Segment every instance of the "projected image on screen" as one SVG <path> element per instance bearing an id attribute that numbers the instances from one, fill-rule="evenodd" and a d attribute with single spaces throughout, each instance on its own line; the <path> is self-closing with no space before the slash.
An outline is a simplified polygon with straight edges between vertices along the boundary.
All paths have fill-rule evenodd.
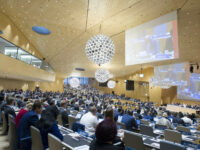
<path id="1" fill-rule="evenodd" d="M 192 73 L 194 74 L 191 74 L 190 78 L 190 82 L 189 86 L 178 86 L 177 89 L 177 93 L 178 99 L 193 100 L 200 100 L 200 74 Z"/>
<path id="2" fill-rule="evenodd" d="M 189 82 L 190 73 L 189 70 L 189 63 L 185 62 L 186 63 L 183 63 L 167 65 L 158 66 L 154 67 L 154 72 L 153 83 L 151 84 L 158 85 L 162 85 L 173 86 L 182 85 L 187 86 Z"/>
<path id="3" fill-rule="evenodd" d="M 131 65 L 144 63 L 171 59 L 178 58 L 178 45 L 177 24 L 177 16 L 176 12 L 172 12 L 172 13 L 165 15 L 146 23 L 136 27 L 130 29 L 126 31 L 125 48 L 125 57 L 126 65 Z"/>

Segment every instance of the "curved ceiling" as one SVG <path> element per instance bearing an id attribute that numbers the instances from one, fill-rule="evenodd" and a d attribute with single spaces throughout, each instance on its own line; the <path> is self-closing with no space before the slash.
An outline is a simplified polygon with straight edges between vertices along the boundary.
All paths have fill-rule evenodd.
<path id="1" fill-rule="evenodd" d="M 53 68 L 55 72 L 63 76 L 69 76 L 72 72 L 76 73 L 75 68 L 84 68 L 86 72 L 81 72 L 81 76 L 86 76 L 93 77 L 95 70 L 100 67 L 88 61 L 85 52 L 85 47 L 87 40 L 95 34 L 102 33 L 111 37 L 114 42 L 116 48 L 116 52 L 110 63 L 101 66 L 108 69 L 115 76 L 113 77 L 126 75 L 132 73 L 140 68 L 140 65 L 129 66 L 125 66 L 125 34 L 125 30 L 156 18 L 172 11 L 178 10 L 178 21 L 179 39 L 180 59 L 161 62 L 144 64 L 144 67 L 161 64 L 170 63 L 174 61 L 198 61 L 200 57 L 195 54 L 200 51 L 200 1 L 188 0 L 108 0 L 30 0 L 22 0 L 18 1 L 12 0 L 0 0 L 0 11 L 10 18 L 16 26 L 18 28 L 22 31 L 27 38 L 36 48 Z M 47 27 L 51 32 L 51 34 L 46 36 L 39 35 L 32 31 L 32 26 L 37 26 L 37 25 Z"/>

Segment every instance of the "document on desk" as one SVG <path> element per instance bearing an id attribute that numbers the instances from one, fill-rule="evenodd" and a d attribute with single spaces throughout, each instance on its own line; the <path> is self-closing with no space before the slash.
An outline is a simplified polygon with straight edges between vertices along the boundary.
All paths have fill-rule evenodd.
<path id="1" fill-rule="evenodd" d="M 186 135 L 182 135 L 182 139 L 188 141 L 193 141 L 193 139 L 189 138 L 190 137 Z"/>
<path id="2" fill-rule="evenodd" d="M 152 143 L 151 146 L 158 148 L 160 148 L 160 144 L 158 143 Z"/>
<path id="3" fill-rule="evenodd" d="M 75 147 L 74 150 L 89 150 L 89 146 L 87 145 L 82 145 L 84 146 Z"/>

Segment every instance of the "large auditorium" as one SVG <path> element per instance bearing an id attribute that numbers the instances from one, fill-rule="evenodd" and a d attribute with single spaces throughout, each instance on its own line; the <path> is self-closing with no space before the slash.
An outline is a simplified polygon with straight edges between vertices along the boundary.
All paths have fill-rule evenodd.
<path id="1" fill-rule="evenodd" d="M 200 150 L 200 0 L 0 0 L 0 150 Z"/>

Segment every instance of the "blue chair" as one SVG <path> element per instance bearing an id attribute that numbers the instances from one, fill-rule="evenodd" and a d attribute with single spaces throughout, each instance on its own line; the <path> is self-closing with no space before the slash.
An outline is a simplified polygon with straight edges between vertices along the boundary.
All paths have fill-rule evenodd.
<path id="1" fill-rule="evenodd" d="M 74 122 L 72 126 L 72 130 L 75 132 L 79 132 L 77 131 L 79 130 L 85 131 L 85 126 L 83 124 L 76 122 Z"/>

